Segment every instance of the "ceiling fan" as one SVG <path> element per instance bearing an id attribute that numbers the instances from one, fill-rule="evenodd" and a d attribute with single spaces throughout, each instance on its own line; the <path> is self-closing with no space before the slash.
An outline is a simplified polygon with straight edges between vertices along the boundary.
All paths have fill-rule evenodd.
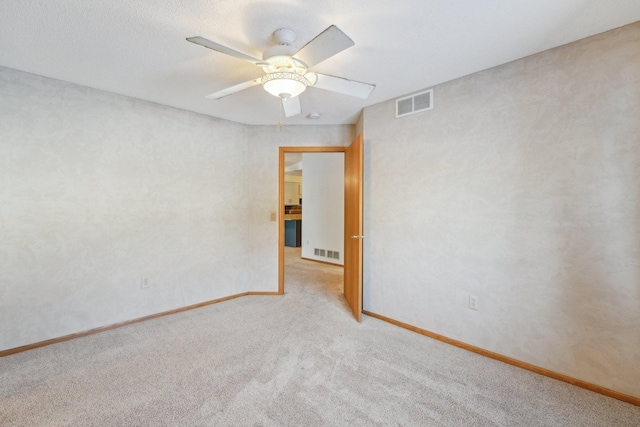
<path id="1" fill-rule="evenodd" d="M 185 40 L 205 47 L 252 63 L 262 68 L 265 74 L 261 77 L 220 90 L 207 96 L 212 99 L 219 99 L 243 90 L 261 84 L 267 92 L 281 99 L 285 116 L 290 117 L 302 113 L 298 96 L 309 87 L 314 87 L 365 99 L 375 90 L 375 85 L 309 71 L 309 68 L 354 45 L 354 42 L 335 25 L 332 25 L 296 51 L 292 46 L 296 38 L 295 31 L 285 28 L 276 30 L 273 35 L 277 44 L 266 49 L 260 59 L 199 36 L 190 37 Z"/>

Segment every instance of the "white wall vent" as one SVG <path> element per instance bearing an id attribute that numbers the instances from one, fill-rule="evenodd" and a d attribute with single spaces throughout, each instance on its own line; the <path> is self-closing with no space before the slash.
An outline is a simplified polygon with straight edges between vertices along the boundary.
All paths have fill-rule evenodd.
<path id="1" fill-rule="evenodd" d="M 338 251 L 334 251 L 328 250 L 327 253 L 327 257 L 330 258 L 336 259 L 340 259 L 339 253 Z"/>
<path id="2" fill-rule="evenodd" d="M 429 90 L 404 97 L 396 100 L 396 118 L 402 117 L 422 111 L 433 109 L 433 89 L 429 89 Z"/>
<path id="3" fill-rule="evenodd" d="M 314 254 L 315 256 L 319 256 L 331 258 L 336 259 L 340 259 L 340 255 L 339 251 L 323 250 L 325 249 L 314 248 Z"/>

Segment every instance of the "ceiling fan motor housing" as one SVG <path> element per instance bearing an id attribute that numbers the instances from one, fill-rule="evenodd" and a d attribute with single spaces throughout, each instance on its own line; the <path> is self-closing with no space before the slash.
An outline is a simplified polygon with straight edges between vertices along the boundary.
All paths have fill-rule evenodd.
<path id="1" fill-rule="evenodd" d="M 285 71 L 303 74 L 306 72 L 308 67 L 302 61 L 292 58 L 297 50 L 292 45 L 296 38 L 295 31 L 284 28 L 274 31 L 273 36 L 278 44 L 267 48 L 263 53 L 262 57 L 263 61 L 268 62 L 271 66 L 263 66 L 265 72 Z"/>
<path id="2" fill-rule="evenodd" d="M 295 52 L 295 48 L 291 46 L 285 45 L 276 45 L 268 48 L 263 52 L 262 58 L 265 62 L 269 62 L 274 65 L 284 66 L 288 63 L 292 56 Z M 278 63 L 284 61 L 287 62 L 280 64 Z"/>

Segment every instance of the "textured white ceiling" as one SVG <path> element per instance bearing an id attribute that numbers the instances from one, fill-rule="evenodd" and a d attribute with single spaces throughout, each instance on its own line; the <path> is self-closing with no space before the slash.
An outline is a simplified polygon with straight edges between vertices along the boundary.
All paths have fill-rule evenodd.
<path id="1" fill-rule="evenodd" d="M 316 71 L 375 84 L 377 88 L 369 99 L 361 100 L 312 87 L 300 96 L 303 114 L 283 121 L 288 124 L 354 124 L 363 107 L 412 92 L 640 20 L 640 0 L 356 0 L 286 0 L 266 1 L 244 0 L 165 0 L 145 1 L 117 0 L 72 0 L 30 1 L 0 0 L 0 65 L 200 113 L 248 124 L 276 124 L 279 119 L 279 101 L 258 86 L 217 101 L 203 98 L 209 93 L 262 75 L 262 71 L 253 65 L 184 41 L 186 37 L 200 35 L 258 57 L 272 43 L 271 36 L 274 30 L 287 26 L 298 33 L 297 47 L 303 45 L 331 24 L 335 24 L 355 41 L 354 46 L 312 68 Z M 318 121 L 306 117 L 313 110 L 323 115 Z"/>

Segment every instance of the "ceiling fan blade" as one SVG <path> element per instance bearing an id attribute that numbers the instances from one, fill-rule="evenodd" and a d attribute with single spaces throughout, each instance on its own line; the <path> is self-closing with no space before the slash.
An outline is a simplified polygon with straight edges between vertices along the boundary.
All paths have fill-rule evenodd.
<path id="1" fill-rule="evenodd" d="M 211 99 L 220 99 L 227 96 L 260 84 L 262 79 L 261 78 L 257 78 L 252 80 L 232 86 L 206 96 L 206 98 Z"/>
<path id="2" fill-rule="evenodd" d="M 297 95 L 296 97 L 292 97 L 287 99 L 282 99 L 282 103 L 284 112 L 287 118 L 297 115 L 301 113 L 301 108 L 299 98 Z"/>
<path id="3" fill-rule="evenodd" d="M 335 25 L 332 25 L 325 30 L 297 51 L 293 56 L 306 64 L 309 68 L 325 60 L 354 45 L 355 43 Z"/>
<path id="4" fill-rule="evenodd" d="M 317 81 L 313 87 L 344 94 L 364 99 L 368 98 L 375 88 L 375 85 L 351 80 L 344 78 L 327 75 L 323 74 L 315 73 L 317 77 Z"/>
<path id="5" fill-rule="evenodd" d="M 259 59 L 252 56 L 217 43 L 207 39 L 200 36 L 186 38 L 187 42 L 188 41 L 219 52 L 244 60 L 251 62 L 255 64 L 264 62 Z"/>

